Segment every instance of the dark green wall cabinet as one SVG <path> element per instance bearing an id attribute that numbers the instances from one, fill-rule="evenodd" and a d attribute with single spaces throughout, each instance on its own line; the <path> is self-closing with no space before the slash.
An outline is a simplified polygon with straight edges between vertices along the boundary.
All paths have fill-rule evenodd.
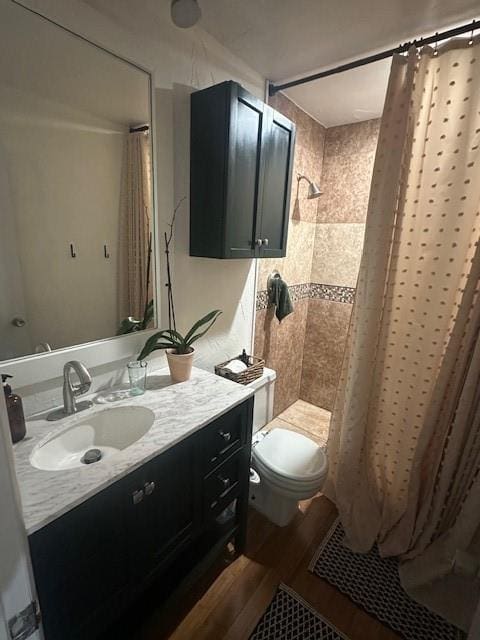
<path id="1" fill-rule="evenodd" d="M 191 98 L 190 232 L 190 255 L 194 256 L 226 259 L 262 257 L 284 257 L 286 253 L 295 134 L 295 125 L 282 115 L 247 92 L 235 82 L 228 81 L 194 93 Z"/>
<path id="2" fill-rule="evenodd" d="M 88 640 L 123 637 L 125 622 L 131 619 L 138 628 L 137 607 L 147 587 L 152 586 L 157 606 L 182 585 L 200 574 L 230 540 L 234 541 L 237 552 L 242 552 L 245 542 L 248 501 L 253 399 L 249 399 L 170 449 L 154 458 L 28 537 L 46 640 Z M 110 626 L 120 617 L 115 627 Z"/>

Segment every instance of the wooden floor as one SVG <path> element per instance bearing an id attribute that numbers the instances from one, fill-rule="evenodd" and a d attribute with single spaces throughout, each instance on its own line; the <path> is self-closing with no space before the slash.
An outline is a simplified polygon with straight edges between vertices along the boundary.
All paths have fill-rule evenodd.
<path id="1" fill-rule="evenodd" d="M 322 615 L 352 640 L 396 640 L 398 636 L 356 606 L 336 589 L 308 571 L 309 562 L 336 517 L 335 507 L 327 498 L 320 496 L 301 503 L 299 511 L 290 525 L 284 528 L 278 528 L 254 510 L 250 511 L 246 554 L 236 558 L 226 552 L 216 565 L 184 594 L 158 610 L 155 605 L 155 593 L 151 594 L 147 603 L 135 610 L 122 630 L 128 640 L 247 640 L 270 601 L 279 583 L 283 582 L 296 591 Z M 330 413 L 299 400 L 290 407 L 271 423 L 301 432 L 322 444 L 326 442 Z"/>
<path id="2" fill-rule="evenodd" d="M 252 509 L 249 515 L 249 528 L 246 554 L 234 559 L 224 558 L 197 584 L 181 599 L 160 610 L 152 609 L 140 612 L 135 625 L 135 632 L 129 631 L 127 636 L 132 640 L 247 640 L 270 601 L 278 584 L 283 582 L 295 590 L 321 614 L 352 640 L 398 640 L 398 636 L 359 608 L 332 586 L 309 572 L 308 565 L 316 549 L 336 517 L 335 507 L 324 496 L 319 496 L 300 504 L 301 509 L 290 525 L 284 528 L 278 528 Z"/>

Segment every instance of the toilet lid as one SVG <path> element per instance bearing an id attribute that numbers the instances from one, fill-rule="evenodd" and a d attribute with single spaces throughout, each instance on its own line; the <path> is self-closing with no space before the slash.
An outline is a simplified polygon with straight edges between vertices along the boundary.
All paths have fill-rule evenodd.
<path id="1" fill-rule="evenodd" d="M 273 428 L 255 447 L 253 451 L 254 457 L 280 476 L 299 481 L 309 481 L 321 478 L 325 474 L 327 463 L 326 456 L 320 447 L 311 439 L 293 431 L 280 428 Z"/>

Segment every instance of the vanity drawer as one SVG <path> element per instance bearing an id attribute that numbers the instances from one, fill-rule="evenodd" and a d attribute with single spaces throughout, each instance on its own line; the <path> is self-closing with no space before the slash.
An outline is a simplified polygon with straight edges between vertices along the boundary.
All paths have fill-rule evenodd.
<path id="1" fill-rule="evenodd" d="M 241 485 L 242 471 L 245 464 L 245 458 L 243 450 L 240 450 L 218 468 L 205 478 L 203 487 L 204 505 L 204 512 L 206 517 L 214 516 L 227 506 L 233 499 L 239 495 Z"/>
<path id="2" fill-rule="evenodd" d="M 222 463 L 231 455 L 246 443 L 248 434 L 248 416 L 249 402 L 240 405 L 216 420 L 208 427 L 203 440 L 202 461 L 202 467 L 205 475 Z"/>

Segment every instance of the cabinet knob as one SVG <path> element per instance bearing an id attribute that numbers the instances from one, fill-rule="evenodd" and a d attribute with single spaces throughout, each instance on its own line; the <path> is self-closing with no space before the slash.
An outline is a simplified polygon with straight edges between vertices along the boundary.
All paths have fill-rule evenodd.
<path id="1" fill-rule="evenodd" d="M 267 247 L 269 243 L 269 239 L 268 238 L 264 238 L 262 242 L 263 246 L 266 246 Z"/>
<path id="2" fill-rule="evenodd" d="M 222 437 L 225 442 L 230 442 L 232 435 L 230 432 L 219 431 L 218 434 Z"/>
<path id="3" fill-rule="evenodd" d="M 143 490 L 137 490 L 132 493 L 132 500 L 134 505 L 138 504 L 143 500 L 144 494 Z"/>
<path id="4" fill-rule="evenodd" d="M 20 317 L 16 317 L 12 319 L 11 324 L 16 327 L 19 328 L 21 328 L 25 326 L 26 325 L 26 321 L 22 318 Z"/>
<path id="5" fill-rule="evenodd" d="M 223 477 L 222 475 L 217 475 L 218 479 L 222 485 L 224 490 L 228 489 L 229 488 L 231 484 L 231 480 L 227 477 Z"/>
<path id="6" fill-rule="evenodd" d="M 155 489 L 155 482 L 151 481 L 152 482 L 146 482 L 144 486 L 144 492 L 146 496 L 148 496 L 152 494 Z"/>
<path id="7" fill-rule="evenodd" d="M 259 247 L 261 247 L 263 243 L 262 238 L 261 240 L 260 238 L 256 240 L 256 245 Z"/>

